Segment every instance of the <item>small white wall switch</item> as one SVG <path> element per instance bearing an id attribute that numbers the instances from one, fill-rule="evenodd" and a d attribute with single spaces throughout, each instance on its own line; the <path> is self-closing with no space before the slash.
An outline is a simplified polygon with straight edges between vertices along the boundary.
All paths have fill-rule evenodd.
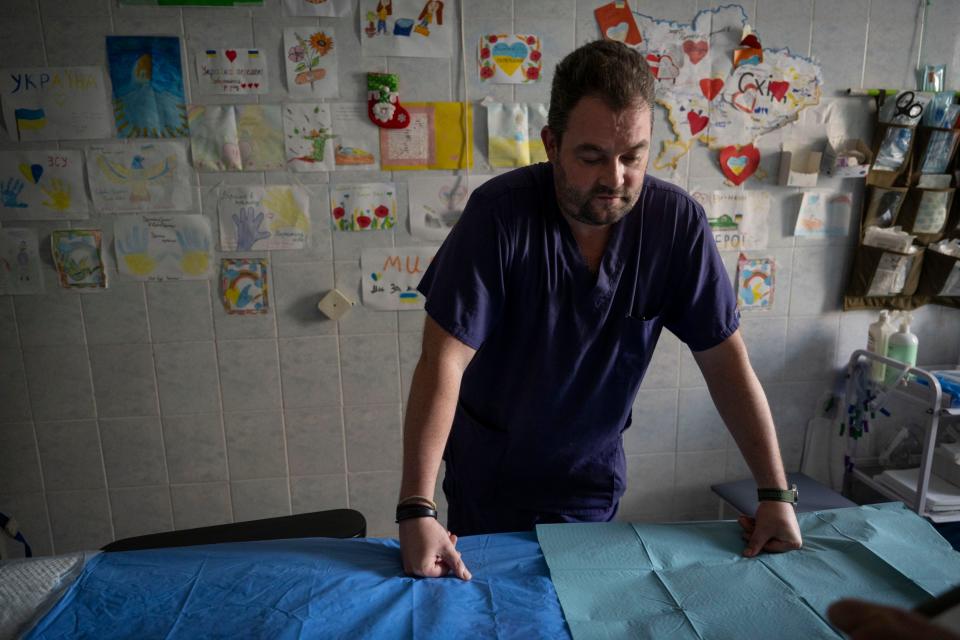
<path id="1" fill-rule="evenodd" d="M 326 294 L 320 301 L 316 307 L 329 318 L 334 321 L 338 320 L 346 314 L 355 303 L 338 289 L 333 289 Z"/>

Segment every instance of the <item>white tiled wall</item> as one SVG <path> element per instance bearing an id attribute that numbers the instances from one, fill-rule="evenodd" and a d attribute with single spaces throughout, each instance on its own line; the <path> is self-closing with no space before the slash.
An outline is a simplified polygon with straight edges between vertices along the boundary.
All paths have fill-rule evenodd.
<path id="1" fill-rule="evenodd" d="M 399 483 L 402 409 L 418 353 L 423 313 L 379 313 L 358 306 L 340 323 L 320 320 L 313 305 L 333 285 L 356 293 L 360 248 L 414 243 L 403 225 L 388 234 L 332 234 L 328 229 L 327 183 L 382 179 L 399 181 L 403 204 L 408 173 L 335 173 L 298 176 L 313 189 L 314 240 L 309 251 L 272 253 L 271 313 L 253 318 L 225 315 L 212 282 L 140 284 L 115 277 L 107 293 L 83 294 L 59 291 L 51 268 L 45 296 L 0 297 L 0 511 L 14 514 L 39 553 L 98 547 L 117 537 L 336 507 L 354 506 L 366 515 L 372 535 L 396 535 L 391 515 Z M 788 468 L 798 466 L 804 427 L 816 402 L 852 349 L 863 346 L 871 313 L 840 313 L 840 297 L 852 248 L 849 240 L 801 240 L 792 235 L 799 193 L 753 181 L 748 186 L 772 191 L 769 253 L 778 259 L 777 288 L 772 312 L 744 314 L 743 331 L 756 369 L 770 399 Z M 717 415 L 689 350 L 666 334 L 635 404 L 634 426 L 626 435 L 630 487 L 623 504 L 622 517 L 637 519 L 702 518 L 716 513 L 709 483 L 745 476 L 746 468 Z M 6 0 L 0 28 L 0 66 L 103 64 L 105 34 L 173 34 L 186 38 L 185 77 L 193 84 L 193 50 L 203 46 L 258 46 L 270 52 L 271 90 L 263 103 L 287 99 L 280 64 L 282 26 L 318 23 L 311 19 L 283 17 L 279 0 L 251 9 L 119 8 L 114 0 Z M 868 101 L 841 96 L 848 86 L 910 86 L 919 44 L 918 3 L 893 0 L 746 0 L 742 3 L 766 46 L 782 46 L 821 59 L 826 84 L 822 104 L 800 120 L 811 125 L 830 108 L 853 115 L 851 134 L 869 136 Z M 547 101 L 553 62 L 577 45 L 597 37 L 593 10 L 602 0 L 467 0 L 464 14 L 468 58 L 480 33 L 530 30 L 546 37 L 544 82 L 526 87 L 481 86 L 471 69 L 466 74 L 469 99 Z M 365 100 L 365 71 L 399 72 L 403 101 L 458 99 L 464 87 L 458 52 L 452 59 L 363 58 L 353 19 L 328 19 L 339 39 L 341 100 Z M 938 1 L 929 6 L 923 58 L 948 64 L 948 87 L 960 87 L 959 3 Z M 956 362 L 960 348 L 960 312 L 928 306 L 916 313 L 921 363 Z M 685 187 L 718 187 L 723 183 L 712 156 L 699 146 L 674 171 L 659 174 Z M 215 217 L 214 189 L 222 183 L 289 182 L 284 174 L 201 174 L 198 188 L 202 213 Z M 728 3 L 691 0 L 633 0 L 635 10 L 686 23 L 698 9 Z M 485 125 L 477 122 L 477 170 L 484 170 Z M 761 138 L 760 149 L 773 152 L 789 129 Z M 655 122 L 656 142 L 669 136 L 662 111 Z M 763 167 L 775 176 L 775 154 L 767 152 Z M 737 254 L 723 256 L 732 276 Z M 32 224 L 48 233 L 53 223 Z"/>

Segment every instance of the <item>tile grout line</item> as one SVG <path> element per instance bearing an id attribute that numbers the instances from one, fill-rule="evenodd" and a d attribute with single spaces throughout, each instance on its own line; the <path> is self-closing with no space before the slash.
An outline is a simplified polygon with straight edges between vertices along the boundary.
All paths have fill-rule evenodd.
<path id="1" fill-rule="evenodd" d="M 217 384 L 217 398 L 219 406 L 219 413 L 223 446 L 227 488 L 227 500 L 231 523 L 236 521 L 235 508 L 233 497 L 233 488 L 229 449 L 227 441 L 226 426 L 226 416 L 224 407 L 222 378 L 220 368 L 221 364 L 220 353 L 220 345 L 216 335 L 215 322 L 213 316 L 213 305 L 211 301 L 210 307 L 211 331 L 213 335 L 212 343 L 214 348 L 216 380 Z M 211 295 L 209 281 L 207 281 L 207 299 L 209 302 Z"/>
<path id="2" fill-rule="evenodd" d="M 50 546 L 51 552 L 55 552 L 53 540 L 53 530 L 49 504 L 47 498 L 47 491 L 37 427 L 37 419 L 34 413 L 31 398 L 29 380 L 26 368 L 26 361 L 24 355 L 24 348 L 22 335 L 20 331 L 16 308 L 13 296 L 9 296 L 11 309 L 13 313 L 14 326 L 17 336 L 21 366 L 23 370 L 23 380 L 29 414 L 32 433 L 38 464 L 41 498 L 44 508 L 48 530 L 47 535 Z"/>
<path id="3" fill-rule="evenodd" d="M 150 320 L 149 306 L 146 289 L 146 283 L 138 283 L 144 307 L 144 320 L 146 327 L 148 344 L 153 365 L 154 381 L 154 388 L 156 396 L 156 407 L 160 433 L 162 458 L 167 482 L 167 496 L 170 509 L 170 522 L 171 530 L 176 530 L 173 512 L 173 500 L 166 443 L 166 437 L 164 431 L 164 417 L 160 402 L 159 373 L 158 360 L 152 334 L 152 326 Z"/>
<path id="4" fill-rule="evenodd" d="M 106 498 L 109 533 L 111 541 L 116 539 L 115 525 L 113 519 L 113 510 L 110 498 L 110 485 L 106 467 L 106 463 L 103 444 L 103 438 L 100 426 L 101 417 L 99 413 L 96 396 L 96 386 L 93 373 L 92 360 L 90 356 L 90 345 L 88 340 L 82 302 L 78 299 L 78 304 L 80 311 L 80 318 L 83 341 L 83 348 L 86 355 L 87 372 L 89 376 L 93 408 L 93 418 L 96 430 L 98 446 L 101 460 L 101 469 L 103 476 L 105 498 Z"/>

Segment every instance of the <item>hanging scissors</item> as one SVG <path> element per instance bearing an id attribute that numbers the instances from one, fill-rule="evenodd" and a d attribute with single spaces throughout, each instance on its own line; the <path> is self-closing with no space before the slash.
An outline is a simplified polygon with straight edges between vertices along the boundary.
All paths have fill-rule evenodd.
<path id="1" fill-rule="evenodd" d="M 923 114 L 923 105 L 920 101 L 915 101 L 915 93 L 912 91 L 906 91 L 898 95 L 895 105 L 896 109 L 896 116 L 902 115 L 912 119 L 917 119 Z"/>

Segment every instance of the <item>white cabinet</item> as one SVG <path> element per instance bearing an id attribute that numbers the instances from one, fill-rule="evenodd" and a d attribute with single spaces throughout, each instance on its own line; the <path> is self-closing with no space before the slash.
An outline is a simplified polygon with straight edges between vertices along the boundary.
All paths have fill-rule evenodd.
<path id="1" fill-rule="evenodd" d="M 885 470 L 874 455 L 858 455 L 858 443 L 852 439 L 849 423 L 845 432 L 848 438 L 848 463 L 846 481 L 858 481 L 892 500 L 902 501 L 911 509 L 935 522 L 960 521 L 960 488 L 931 475 L 934 449 L 939 431 L 944 424 L 960 420 L 960 408 L 949 408 L 949 397 L 944 394 L 936 377 L 922 368 L 908 367 L 903 363 L 863 350 L 857 350 L 851 355 L 846 370 L 847 378 L 845 406 L 849 410 L 845 420 L 860 411 L 867 416 L 882 407 L 889 397 L 907 400 L 924 420 L 924 434 L 919 467 L 911 469 Z M 876 361 L 905 373 L 896 383 L 891 385 L 864 383 L 871 365 Z"/>

